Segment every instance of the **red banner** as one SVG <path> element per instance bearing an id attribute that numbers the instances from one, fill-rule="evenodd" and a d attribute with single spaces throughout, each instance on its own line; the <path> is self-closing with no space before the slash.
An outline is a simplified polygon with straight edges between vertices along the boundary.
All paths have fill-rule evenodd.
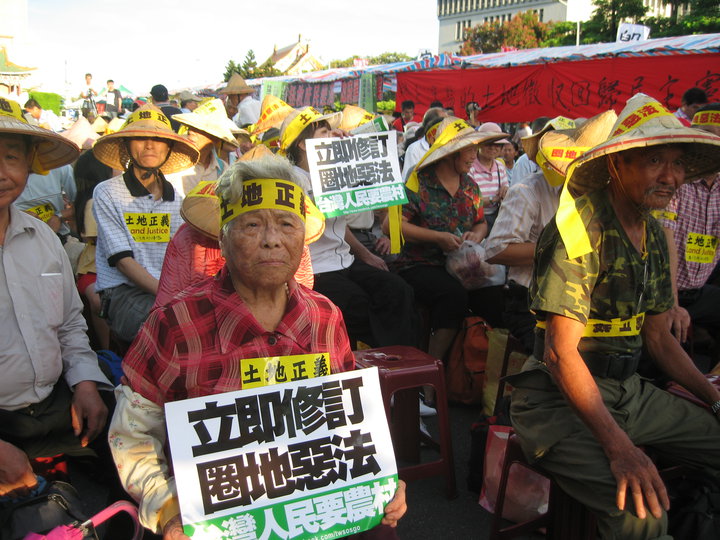
<path id="1" fill-rule="evenodd" d="M 541 116 L 589 117 L 613 107 L 619 113 L 628 98 L 641 91 L 659 100 L 673 112 L 679 107 L 682 95 L 689 88 L 696 86 L 705 89 L 711 102 L 720 100 L 720 53 L 646 57 L 615 58 L 498 68 L 420 71 L 397 73 L 397 103 L 409 99 L 416 103 L 416 112 L 423 113 L 431 101 L 440 100 L 446 108 L 453 107 L 456 116 L 465 117 L 464 107 L 467 102 L 474 101 L 482 107 L 477 119 L 482 121 L 505 122 L 529 121 Z"/>

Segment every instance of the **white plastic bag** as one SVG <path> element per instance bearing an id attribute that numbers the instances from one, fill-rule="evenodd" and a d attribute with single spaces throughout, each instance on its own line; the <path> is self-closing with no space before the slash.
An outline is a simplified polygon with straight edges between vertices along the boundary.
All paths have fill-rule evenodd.
<path id="1" fill-rule="evenodd" d="M 502 265 L 487 264 L 484 245 L 485 239 L 480 244 L 465 239 L 458 249 L 446 255 L 446 270 L 462 284 L 466 289 L 471 290 L 492 286 L 505 284 L 506 268 Z"/>

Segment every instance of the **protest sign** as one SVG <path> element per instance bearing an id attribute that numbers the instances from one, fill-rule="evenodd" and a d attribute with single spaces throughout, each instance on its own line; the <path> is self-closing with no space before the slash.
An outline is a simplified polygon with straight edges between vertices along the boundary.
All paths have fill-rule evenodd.
<path id="1" fill-rule="evenodd" d="M 395 133 L 386 132 L 382 133 L 368 133 L 345 138 L 331 138 L 311 139 L 306 141 L 308 161 L 314 197 L 316 205 L 326 217 L 332 217 L 403 204 L 407 202 L 404 186 L 400 172 L 397 150 L 397 141 Z"/>
<path id="2" fill-rule="evenodd" d="M 377 368 L 356 371 L 173 402 L 165 405 L 167 427 L 184 531 L 194 540 L 317 539 L 336 538 L 370 529 L 381 522 L 385 505 L 391 500 L 397 487 L 397 470 L 380 390 Z"/>

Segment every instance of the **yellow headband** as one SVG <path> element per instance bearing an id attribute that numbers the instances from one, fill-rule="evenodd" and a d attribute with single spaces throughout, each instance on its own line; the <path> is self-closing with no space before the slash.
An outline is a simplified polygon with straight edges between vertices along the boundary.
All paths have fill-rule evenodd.
<path id="1" fill-rule="evenodd" d="M 297 116 L 290 121 L 285 130 L 281 135 L 280 148 L 281 155 L 285 155 L 288 148 L 299 136 L 304 129 L 309 125 L 321 118 L 323 115 L 313 107 L 306 107 L 305 109 L 301 110 Z"/>
<path id="2" fill-rule="evenodd" d="M 298 216 L 305 222 L 306 218 L 306 195 L 299 186 L 287 180 L 273 179 L 254 179 L 243 182 L 243 193 L 239 200 L 232 204 L 221 198 L 221 224 L 224 225 L 244 213 L 262 209 L 271 209 L 288 211 Z"/>
<path id="3" fill-rule="evenodd" d="M 130 115 L 122 126 L 119 131 L 138 121 L 145 121 L 150 120 L 162 123 L 164 125 L 171 130 L 171 124 L 165 115 L 159 111 L 138 109 Z"/>
<path id="4" fill-rule="evenodd" d="M 536 156 L 536 161 L 542 170 L 545 178 L 550 185 L 554 187 L 561 186 L 565 179 L 565 174 L 552 162 L 564 162 L 568 164 L 577 158 L 590 148 L 588 147 L 548 147 L 544 148 L 540 147 Z"/>
<path id="5" fill-rule="evenodd" d="M 716 126 L 720 127 L 720 111 L 709 110 L 705 110 L 695 114 L 692 120 L 692 126 Z"/>

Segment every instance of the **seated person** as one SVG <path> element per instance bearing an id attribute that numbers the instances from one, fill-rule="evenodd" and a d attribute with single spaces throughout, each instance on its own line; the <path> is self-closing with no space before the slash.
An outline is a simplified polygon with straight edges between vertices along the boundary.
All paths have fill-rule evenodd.
<path id="1" fill-rule="evenodd" d="M 536 155 L 543 166 L 538 173 L 532 173 L 510 187 L 500 208 L 497 221 L 486 242 L 486 252 L 488 263 L 508 265 L 508 277 L 503 315 L 503 325 L 525 346 L 526 352 L 532 353 L 535 337 L 535 317 L 530 311 L 528 301 L 528 288 L 531 280 L 533 259 L 537 240 L 546 224 L 553 218 L 557 210 L 565 173 L 571 160 L 565 158 L 565 147 L 591 147 L 607 139 L 617 117 L 614 112 L 609 111 L 595 117 L 576 130 L 551 130 L 542 135 Z M 554 157 L 554 149 L 560 149 L 562 157 Z"/>
<path id="2" fill-rule="evenodd" d="M 77 146 L 49 130 L 29 125 L 15 102 L 0 97 L 0 161 L 2 165 L 0 200 L 0 290 L 2 347 L 0 357 L 3 374 L 0 384 L 0 496 L 21 497 L 37 486 L 29 459 L 48 458 L 58 455 L 93 455 L 88 444 L 103 430 L 108 411 L 97 388 L 109 390 L 111 385 L 99 368 L 97 358 L 89 345 L 80 301 L 67 255 L 53 231 L 42 222 L 15 208 L 12 203 L 24 190 L 29 173 L 60 167 L 75 160 L 79 153 Z"/>
<path id="3" fill-rule="evenodd" d="M 325 230 L 321 238 L 309 245 L 315 277 L 315 290 L 326 296 L 341 309 L 352 341 L 361 341 L 372 347 L 380 347 L 392 345 L 417 345 L 417 323 L 412 289 L 397 275 L 389 272 L 386 263 L 360 243 L 348 228 L 346 217 L 341 215 L 326 220 Z M 324 116 L 311 107 L 291 112 L 283 123 L 280 136 L 281 144 L 280 151 L 288 157 L 309 188 L 310 180 L 305 141 L 312 138 L 332 137 L 331 126 L 339 125 L 341 112 Z"/>
<path id="4" fill-rule="evenodd" d="M 220 207 L 219 200 L 215 195 L 216 182 L 201 182 L 183 199 L 181 214 L 185 221 L 168 245 L 159 282 L 158 291 L 153 308 L 165 305 L 175 296 L 191 285 L 216 274 L 226 264 L 218 242 L 220 230 Z M 314 280 L 309 249 L 305 244 L 298 270 L 294 277 L 297 282 L 312 289 Z M 247 161 L 273 154 L 266 146 L 258 146 L 243 155 L 239 161 Z"/>
<path id="5" fill-rule="evenodd" d="M 538 332 L 534 352 L 520 374 L 510 377 L 513 386 L 511 420 L 526 456 L 551 474 L 562 489 L 596 514 L 601 538 L 635 540 L 667 538 L 668 494 L 656 468 L 639 445 L 653 450 L 666 462 L 703 468 L 716 477 L 720 470 L 720 393 L 696 368 L 671 333 L 668 313 L 673 304 L 668 249 L 661 226 L 648 213 L 666 206 L 676 188 L 694 176 L 705 177 L 720 170 L 720 137 L 685 127 L 656 100 L 639 93 L 627 102 L 607 140 L 586 152 L 570 166 L 556 219 L 549 222 L 538 240 L 530 294 L 532 310 L 538 315 Z M 712 413 L 656 387 L 636 373 L 643 345 L 664 372 L 711 408 Z M 627 122 L 630 117 L 642 117 L 640 122 Z"/>
<path id="6" fill-rule="evenodd" d="M 124 342 L 132 342 L 153 305 L 167 244 L 183 222 L 179 212 L 181 199 L 163 174 L 190 168 L 197 160 L 199 155 L 197 148 L 188 139 L 173 132 L 167 118 L 154 105 L 146 105 L 133 113 L 119 131 L 101 137 L 94 145 L 93 152 L 101 162 L 117 170 L 125 170 L 123 174 L 101 183 L 95 188 L 93 210 L 98 227 L 96 258 L 97 275 L 96 290 L 100 293 L 104 314 L 112 331 Z"/>
<path id="7" fill-rule="evenodd" d="M 412 286 L 418 301 L 430 308 L 430 337 L 428 351 L 434 357 L 442 359 L 466 316 L 471 302 L 470 297 L 476 295 L 476 291 L 468 291 L 446 269 L 446 254 L 458 249 L 465 239 L 480 243 L 487 233 L 487 226 L 483 217 L 482 199 L 479 188 L 467 174 L 476 156 L 479 143 L 484 137 L 459 118 L 447 117 L 439 125 L 436 139 L 447 141 L 438 146 L 430 149 L 419 161 L 406 184 L 408 203 L 402 207 L 402 232 L 406 241 L 394 265 L 403 279 Z"/>
<path id="8" fill-rule="evenodd" d="M 128 383 L 117 388 L 118 403 L 111 425 L 109 437 L 121 480 L 130 494 L 139 502 L 141 521 L 145 527 L 163 534 L 165 539 L 184 539 L 174 479 L 169 472 L 165 450 L 165 419 L 163 406 L 166 402 L 242 389 L 238 363 L 247 358 L 293 355 L 328 350 L 332 373 L 353 370 L 354 360 L 340 311 L 327 298 L 296 283 L 293 276 L 297 270 L 305 241 L 316 236 L 322 224 L 319 214 L 298 185 L 293 186 L 293 200 L 299 202 L 291 209 L 281 210 L 263 205 L 248 206 L 243 204 L 243 187 L 251 181 L 262 189 L 275 189 L 275 182 L 295 183 L 292 168 L 286 159 L 270 156 L 255 161 L 237 162 L 220 181 L 216 191 L 229 211 L 222 222 L 219 242 L 227 263 L 220 273 L 193 286 L 167 304 L 153 311 L 127 355 L 123 364 Z M 385 525 L 394 525 L 405 512 L 404 485 L 400 486 L 393 502 L 386 507 Z M 305 209 L 300 207 L 302 199 L 306 201 Z"/>
<path id="9" fill-rule="evenodd" d="M 706 328 L 712 336 L 720 336 L 720 287 L 708 282 L 714 268 L 720 261 L 720 251 L 718 244 L 720 237 L 720 174 L 713 174 L 699 180 L 685 184 L 679 188 L 664 211 L 659 213 L 661 223 L 666 231 L 668 242 L 676 247 L 676 276 L 677 294 L 679 306 L 687 311 L 693 324 Z M 713 103 L 700 109 L 693 118 L 693 127 L 720 136 L 720 103 Z M 672 330 L 681 341 L 685 343 L 687 324 L 681 317 Z M 675 253 L 671 249 L 671 260 Z"/>

